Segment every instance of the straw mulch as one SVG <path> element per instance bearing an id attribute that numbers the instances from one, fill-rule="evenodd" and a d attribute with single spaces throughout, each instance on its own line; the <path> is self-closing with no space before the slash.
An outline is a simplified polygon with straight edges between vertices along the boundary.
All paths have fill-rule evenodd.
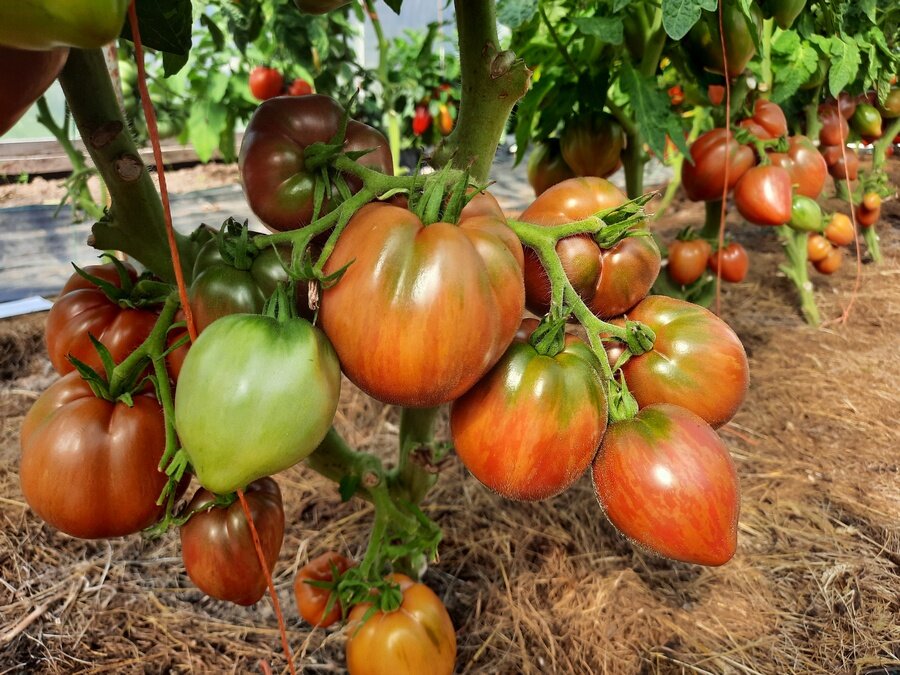
<path id="1" fill-rule="evenodd" d="M 799 319 L 789 285 L 775 273 L 781 256 L 770 232 L 734 228 L 754 252 L 749 281 L 724 289 L 723 314 L 742 337 L 751 359 L 752 388 L 740 414 L 722 431 L 737 463 L 743 492 L 738 555 L 725 567 L 713 569 L 667 562 L 635 551 L 605 523 L 586 478 L 560 497 L 536 505 L 507 502 L 486 491 L 454 460 L 427 501 L 428 513 L 445 528 L 440 561 L 429 569 L 425 580 L 444 598 L 458 631 L 458 673 L 888 673 L 900 670 L 900 462 L 897 455 L 900 365 L 900 206 L 890 203 L 881 224 L 886 263 L 862 266 L 862 287 L 847 323 L 812 330 Z M 261 660 L 284 672 L 274 616 L 268 600 L 246 609 L 211 600 L 192 588 L 183 571 L 176 533 L 151 543 L 136 536 L 117 541 L 84 542 L 62 536 L 41 523 L 24 505 L 17 481 L 18 427 L 30 403 L 53 379 L 37 341 L 43 316 L 0 323 L 3 377 L 0 406 L 0 672 L 261 672 Z M 334 485 L 301 467 L 279 475 L 289 526 L 275 577 L 297 663 L 308 673 L 343 671 L 343 636 L 340 630 L 312 631 L 298 619 L 290 586 L 299 565 L 328 548 L 359 556 L 365 545 L 372 510 L 357 501 L 341 504 Z M 352 444 L 388 455 L 396 442 L 397 414 L 347 387 L 337 424 Z M 824 316 L 839 316 L 854 282 L 850 260 L 835 278 L 814 277 Z M 667 222 L 668 232 L 702 216 L 696 206 L 682 206 Z"/>

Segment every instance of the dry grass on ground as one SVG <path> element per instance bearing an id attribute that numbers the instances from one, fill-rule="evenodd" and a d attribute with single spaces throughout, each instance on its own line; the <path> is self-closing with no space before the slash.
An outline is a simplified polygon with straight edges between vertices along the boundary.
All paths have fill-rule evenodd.
<path id="1" fill-rule="evenodd" d="M 724 315 L 742 337 L 751 359 L 752 387 L 742 412 L 722 431 L 738 464 L 743 493 L 738 555 L 718 570 L 670 563 L 636 552 L 605 523 L 586 479 L 558 498 L 539 504 L 517 504 L 494 497 L 453 461 L 428 501 L 428 513 L 446 529 L 441 558 L 425 579 L 446 601 L 459 634 L 459 673 L 868 673 L 896 673 L 900 666 L 900 465 L 897 454 L 900 368 L 900 206 L 887 204 L 881 228 L 886 259 L 881 266 L 864 265 L 862 288 L 848 323 L 815 330 L 800 321 L 788 283 L 775 274 L 780 255 L 771 233 L 745 229 L 737 234 L 755 252 L 748 282 L 724 290 Z M 185 578 L 174 533 L 155 543 L 135 538 L 85 543 L 62 536 L 40 522 L 24 505 L 17 481 L 18 427 L 30 403 L 52 379 L 44 353 L 37 349 L 43 316 L 0 324 L 0 505 L 0 672 L 260 672 L 260 659 L 283 669 L 274 616 L 267 601 L 246 609 L 207 599 Z M 341 631 L 311 632 L 297 617 L 290 586 L 297 566 L 323 550 L 335 548 L 357 556 L 364 547 L 372 512 L 359 502 L 340 504 L 334 485 L 301 467 L 280 475 L 289 527 L 275 576 L 297 660 L 308 673 L 342 671 Z M 396 440 L 396 414 L 346 386 L 338 425 L 353 445 L 389 454 Z M 838 317 L 854 283 L 851 264 L 833 278 L 815 277 L 823 316 Z M 683 206 L 666 224 L 672 229 L 701 215 L 696 206 Z"/>

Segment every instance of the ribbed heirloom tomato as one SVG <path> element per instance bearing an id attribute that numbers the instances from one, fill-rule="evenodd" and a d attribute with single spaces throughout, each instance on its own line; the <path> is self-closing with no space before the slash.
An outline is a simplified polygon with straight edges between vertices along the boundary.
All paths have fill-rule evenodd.
<path id="1" fill-rule="evenodd" d="M 568 124 L 561 138 L 560 146 L 564 162 L 579 176 L 605 177 L 614 172 L 620 164 L 620 155 L 625 145 L 625 133 L 618 121 L 606 114 L 601 115 L 583 116 Z"/>
<path id="2" fill-rule="evenodd" d="M 329 142 L 336 133 L 345 113 L 340 104 L 326 96 L 313 94 L 300 97 L 279 97 L 266 101 L 259 106 L 247 126 L 240 149 L 239 164 L 243 189 L 251 209 L 268 228 L 275 230 L 293 230 L 308 224 L 313 216 L 315 174 L 306 167 L 304 154 L 308 146 L 317 142 Z M 358 160 L 362 165 L 386 173 L 392 173 L 393 165 L 388 142 L 380 132 L 360 122 L 349 120 L 347 127 L 343 151 L 373 150 Z M 355 177 L 345 176 L 351 191 L 358 191 L 362 185 Z M 323 204 L 323 213 L 328 211 L 328 201 Z"/>
<path id="3" fill-rule="evenodd" d="M 540 353 L 527 341 L 538 322 L 527 318 L 517 338 L 494 368 L 452 404 L 450 422 L 455 449 L 462 462 L 481 483 L 506 498 L 533 501 L 549 498 L 565 490 L 583 474 L 596 452 L 607 424 L 607 402 L 603 383 L 599 375 L 600 364 L 582 339 L 567 334 L 563 350 L 554 355 Z"/>
<path id="4" fill-rule="evenodd" d="M 788 134 L 787 120 L 781 107 L 776 104 L 764 99 L 757 99 L 754 105 L 753 117 L 740 121 L 740 126 L 747 129 L 762 140 L 777 138 Z"/>
<path id="5" fill-rule="evenodd" d="M 575 172 L 565 163 L 561 153 L 559 139 L 551 138 L 537 143 L 529 158 L 527 169 L 528 180 L 534 191 L 536 196 L 539 196 L 550 187 L 575 176 Z"/>
<path id="6" fill-rule="evenodd" d="M 95 369 L 102 368 L 101 358 L 90 340 L 90 335 L 97 339 L 109 350 L 114 362 L 119 363 L 148 337 L 154 326 L 158 317 L 156 312 L 144 309 L 133 308 L 110 299 L 102 290 L 77 274 L 73 274 L 48 314 L 46 329 L 46 342 L 51 363 L 58 373 L 63 374 L 73 371 L 74 367 L 66 357 L 70 354 Z M 86 267 L 85 271 L 116 286 L 122 285 L 114 264 L 110 264 Z M 132 282 L 138 277 L 133 267 L 126 263 L 125 267 Z"/>
<path id="7" fill-rule="evenodd" d="M 567 275 L 574 288 L 594 314 L 606 318 L 624 313 L 640 301 L 649 291 L 659 272 L 661 260 L 658 248 L 651 236 L 636 236 L 625 238 L 610 249 L 602 249 L 589 235 L 578 235 L 562 239 L 555 246 Z M 594 176 L 563 181 L 544 192 L 521 215 L 521 220 L 543 226 L 552 226 L 583 219 L 603 210 L 621 205 L 626 201 L 625 195 L 609 181 Z M 525 259 L 525 285 L 528 308 L 537 314 L 545 313 L 550 303 L 550 284 L 546 273 L 533 251 L 527 249 Z"/>
<path id="8" fill-rule="evenodd" d="M 769 153 L 769 158 L 773 165 L 786 169 L 790 175 L 791 183 L 799 194 L 814 199 L 818 197 L 824 186 L 828 171 L 828 167 L 823 156 L 807 137 L 801 136 L 792 136 L 789 140 L 789 153 Z"/>
<path id="9" fill-rule="evenodd" d="M 358 211 L 347 225 L 324 269 L 327 275 L 352 262 L 338 282 L 323 291 L 320 312 L 321 325 L 335 347 L 346 375 L 367 394 L 387 403 L 423 408 L 451 401 L 461 395 L 497 362 L 516 334 L 524 308 L 523 251 L 518 238 L 508 226 L 496 200 L 486 192 L 475 196 L 463 211 L 458 224 L 439 222 L 426 225 L 408 209 L 381 203 L 369 204 Z"/>
<path id="10" fill-rule="evenodd" d="M 832 217 L 825 229 L 824 233 L 826 238 L 833 244 L 837 246 L 849 246 L 853 241 L 855 236 L 851 219 L 846 215 L 842 213 L 835 213 Z"/>
<path id="11" fill-rule="evenodd" d="M 313 585 L 307 582 L 334 582 L 334 570 L 341 574 L 354 565 L 349 559 L 335 552 L 327 552 L 311 560 L 300 569 L 294 581 L 294 592 L 299 614 L 306 622 L 318 627 L 327 627 L 337 622 L 342 616 L 341 603 L 335 598 L 330 610 L 326 612 L 332 592 L 328 589 Z"/>
<path id="12" fill-rule="evenodd" d="M 256 551 L 249 525 L 240 502 L 236 500 L 227 507 L 213 507 L 215 495 L 201 487 L 185 508 L 186 512 L 197 511 L 180 529 L 182 556 L 187 573 L 195 585 L 209 596 L 241 605 L 253 605 L 265 594 L 267 582 Z M 270 573 L 276 563 L 282 546 L 285 522 L 281 493 L 276 482 L 268 477 L 250 483 L 245 490 L 245 496 Z"/>
<path id="13" fill-rule="evenodd" d="M 365 616 L 371 607 L 371 603 L 361 603 L 351 611 L 347 629 L 346 656 L 349 675 L 450 675 L 454 670 L 456 654 L 456 639 L 454 627 L 445 607 L 436 594 L 424 584 L 414 582 L 405 575 L 393 574 L 388 578 L 398 584 L 402 593 L 402 605 L 394 612 L 375 611 L 365 622 Z"/>
<path id="14" fill-rule="evenodd" d="M 659 404 L 644 408 L 634 418 L 614 423 L 609 428 L 593 465 L 593 480 L 598 500 L 610 521 L 633 542 L 659 555 L 686 562 L 707 565 L 722 565 L 732 558 L 736 549 L 737 527 L 740 504 L 738 480 L 733 462 L 725 446 L 712 428 L 693 413 L 674 405 Z"/>
<path id="15" fill-rule="evenodd" d="M 728 190 L 732 189 L 743 175 L 755 164 L 756 160 L 753 152 L 749 147 L 742 145 L 735 140 L 733 133 L 723 128 L 717 128 L 702 134 L 690 147 L 691 160 L 683 164 L 683 185 L 689 198 L 694 201 L 709 201 L 722 199 L 724 186 L 726 161 L 728 162 Z"/>
<path id="16" fill-rule="evenodd" d="M 76 371 L 58 380 L 40 396 L 26 415 L 20 434 L 21 449 L 20 478 L 23 493 L 28 503 L 43 520 L 65 533 L 82 538 L 108 538 L 135 533 L 151 525 L 162 515 L 163 509 L 155 503 L 167 481 L 167 476 L 157 469 L 165 448 L 165 428 L 162 407 L 152 393 L 133 394 L 133 405 L 99 399 Z"/>
<path id="17" fill-rule="evenodd" d="M 711 312 L 695 304 L 664 296 L 654 295 L 648 297 L 628 313 L 628 318 L 645 324 L 655 332 L 656 338 L 652 351 L 633 357 L 621 367 L 628 385 L 640 407 L 658 403 L 671 403 L 688 409 L 716 428 L 723 425 L 735 415 L 745 397 L 749 381 L 749 368 L 745 351 L 739 339 L 728 325 Z"/>

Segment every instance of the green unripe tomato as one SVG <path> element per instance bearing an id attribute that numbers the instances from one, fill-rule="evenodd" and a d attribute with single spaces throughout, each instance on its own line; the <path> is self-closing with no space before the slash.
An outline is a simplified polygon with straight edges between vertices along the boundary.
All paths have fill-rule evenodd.
<path id="1" fill-rule="evenodd" d="M 789 222 L 789 226 L 796 230 L 808 232 L 822 232 L 824 228 L 823 216 L 820 206 L 815 200 L 800 194 L 795 194 L 792 198 L 791 218 Z"/>
<path id="2" fill-rule="evenodd" d="M 878 110 L 883 118 L 888 119 L 894 119 L 900 116 L 900 88 L 895 88 L 890 91 L 884 103 L 878 105 Z"/>
<path id="3" fill-rule="evenodd" d="M 850 120 L 851 127 L 864 139 L 871 140 L 879 138 L 882 134 L 882 116 L 874 106 L 864 103 L 860 103 L 857 107 L 853 115 Z"/>
<path id="4" fill-rule="evenodd" d="M 102 47 L 117 38 L 122 29 L 130 0 L 4 0 L 0 5 L 0 44 L 24 49 L 45 50 L 60 46 L 70 46 L 85 49 L 94 49 Z"/>
<path id="5" fill-rule="evenodd" d="M 191 346 L 179 375 L 175 400 L 175 424 L 180 440 L 202 486 L 218 495 L 233 492 L 255 480 L 284 470 L 308 457 L 323 439 L 331 425 L 337 407 L 340 390 L 340 368 L 336 353 L 324 333 L 302 318 L 281 320 L 262 315 L 236 314 L 223 317 L 209 326 Z"/>

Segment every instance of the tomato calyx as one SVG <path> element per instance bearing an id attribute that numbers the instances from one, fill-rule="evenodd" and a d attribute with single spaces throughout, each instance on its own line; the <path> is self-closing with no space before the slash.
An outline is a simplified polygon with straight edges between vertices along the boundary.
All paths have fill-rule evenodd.
<path id="1" fill-rule="evenodd" d="M 105 253 L 99 257 L 114 266 L 119 278 L 119 286 L 98 276 L 92 274 L 72 263 L 73 268 L 77 274 L 104 293 L 110 301 L 124 308 L 146 308 L 162 304 L 170 293 L 172 288 L 169 284 L 152 279 L 148 273 L 142 275 L 135 280 L 121 261 L 111 254 Z"/>
<path id="2" fill-rule="evenodd" d="M 542 319 L 540 323 L 528 338 L 529 344 L 541 355 L 553 357 L 560 353 L 565 348 L 565 328 L 570 312 L 567 307 L 562 307 L 557 311 L 553 311 Z"/>
<path id="3" fill-rule="evenodd" d="M 790 146 L 786 136 L 781 136 L 774 138 L 761 138 L 755 134 L 751 129 L 744 127 L 734 127 L 732 130 L 735 140 L 742 145 L 748 145 L 754 147 L 760 164 L 767 165 L 771 163 L 768 152 L 787 153 Z"/>
<path id="4" fill-rule="evenodd" d="M 607 384 L 607 394 L 609 410 L 609 418 L 611 424 L 633 418 L 639 411 L 638 403 L 629 390 L 623 371 L 619 370 L 619 379 L 610 379 Z M 625 352 L 616 365 L 618 367 L 627 360 L 629 352 Z"/>

